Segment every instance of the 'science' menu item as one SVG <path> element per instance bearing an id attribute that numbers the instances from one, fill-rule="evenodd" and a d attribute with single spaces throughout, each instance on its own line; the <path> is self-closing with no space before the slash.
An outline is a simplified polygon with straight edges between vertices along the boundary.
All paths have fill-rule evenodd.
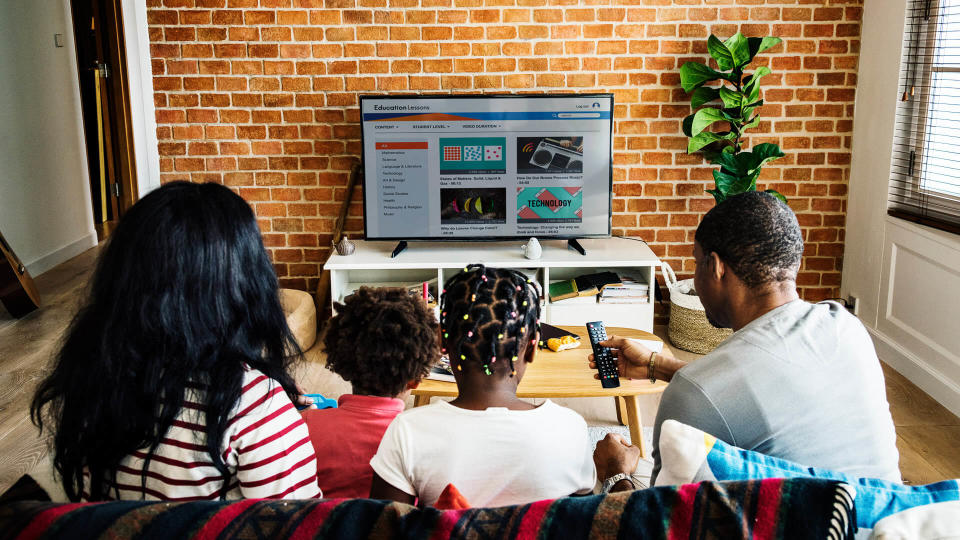
<path id="1" fill-rule="evenodd" d="M 364 171 L 364 220 L 367 239 L 414 239 L 572 238 L 610 235 L 612 119 L 613 99 L 611 94 L 564 95 L 404 96 L 361 97 Z"/>

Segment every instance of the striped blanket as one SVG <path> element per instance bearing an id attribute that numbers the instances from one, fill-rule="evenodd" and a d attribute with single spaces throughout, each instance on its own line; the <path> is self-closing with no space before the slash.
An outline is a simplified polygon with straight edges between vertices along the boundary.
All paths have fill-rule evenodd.
<path id="1" fill-rule="evenodd" d="M 855 518 L 849 486 L 835 481 L 812 479 L 768 479 L 755 481 L 689 484 L 605 495 L 565 498 L 507 507 L 444 511 L 376 500 L 258 500 L 176 503 L 150 502 L 123 502 L 70 504 L 30 501 L 0 503 L 0 539 L 66 538 L 215 539 L 307 538 L 526 539 L 555 538 L 571 539 L 660 538 L 668 539 L 707 538 L 789 539 L 794 538 L 853 538 Z"/>

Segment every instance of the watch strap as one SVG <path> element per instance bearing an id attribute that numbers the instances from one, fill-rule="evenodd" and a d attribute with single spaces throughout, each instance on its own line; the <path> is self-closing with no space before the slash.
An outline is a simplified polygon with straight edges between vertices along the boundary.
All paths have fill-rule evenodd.
<path id="1" fill-rule="evenodd" d="M 636 490 L 636 484 L 632 477 L 629 473 L 625 473 L 621 472 L 608 478 L 603 482 L 602 487 L 602 493 L 609 493 L 613 486 L 620 481 L 625 479 L 630 481 L 630 482 Z"/>

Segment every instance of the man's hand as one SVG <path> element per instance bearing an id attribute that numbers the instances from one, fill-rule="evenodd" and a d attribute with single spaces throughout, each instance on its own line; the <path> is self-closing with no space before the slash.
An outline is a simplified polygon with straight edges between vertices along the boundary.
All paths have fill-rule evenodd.
<path id="1" fill-rule="evenodd" d="M 614 335 L 610 335 L 608 339 L 599 343 L 600 346 L 611 348 L 611 353 L 615 359 L 620 376 L 630 379 L 650 379 L 649 364 L 650 358 L 654 351 L 635 341 Z M 660 380 L 669 381 L 675 372 L 687 363 L 677 360 L 666 348 L 661 352 L 657 353 L 656 366 L 656 377 Z M 597 369 L 592 352 L 588 357 L 590 369 Z M 595 374 L 594 378 L 599 379 L 599 374 Z"/>
<path id="2" fill-rule="evenodd" d="M 632 474 L 637 467 L 641 454 L 639 448 L 630 444 L 620 435 L 613 433 L 608 433 L 603 440 L 599 441 L 593 455 L 598 477 L 601 482 L 619 473 Z"/>

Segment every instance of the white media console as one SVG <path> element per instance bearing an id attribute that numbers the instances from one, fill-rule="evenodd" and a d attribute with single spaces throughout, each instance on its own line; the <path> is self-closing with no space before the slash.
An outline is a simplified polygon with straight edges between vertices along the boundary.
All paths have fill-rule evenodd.
<path id="1" fill-rule="evenodd" d="M 481 263 L 491 267 L 513 268 L 522 271 L 546 287 L 549 283 L 571 279 L 583 274 L 611 271 L 652 285 L 660 261 L 644 242 L 621 238 L 579 240 L 587 252 L 586 256 L 568 248 L 563 240 L 542 240 L 543 253 L 541 259 L 531 260 L 525 258 L 522 250 L 523 240 L 508 242 L 410 242 L 409 247 L 394 258 L 390 257 L 396 242 L 380 241 L 356 241 L 356 251 L 350 256 L 331 255 L 324 268 L 330 271 L 331 301 L 339 301 L 363 285 L 409 287 L 428 281 L 431 294 L 437 297 L 444 281 L 471 263 Z M 599 304 L 594 296 L 551 302 L 545 293 L 542 302 L 542 320 L 553 325 L 582 325 L 590 321 L 602 320 L 608 326 L 627 327 L 652 332 L 654 313 L 652 286 L 648 302 L 633 304 Z"/>

